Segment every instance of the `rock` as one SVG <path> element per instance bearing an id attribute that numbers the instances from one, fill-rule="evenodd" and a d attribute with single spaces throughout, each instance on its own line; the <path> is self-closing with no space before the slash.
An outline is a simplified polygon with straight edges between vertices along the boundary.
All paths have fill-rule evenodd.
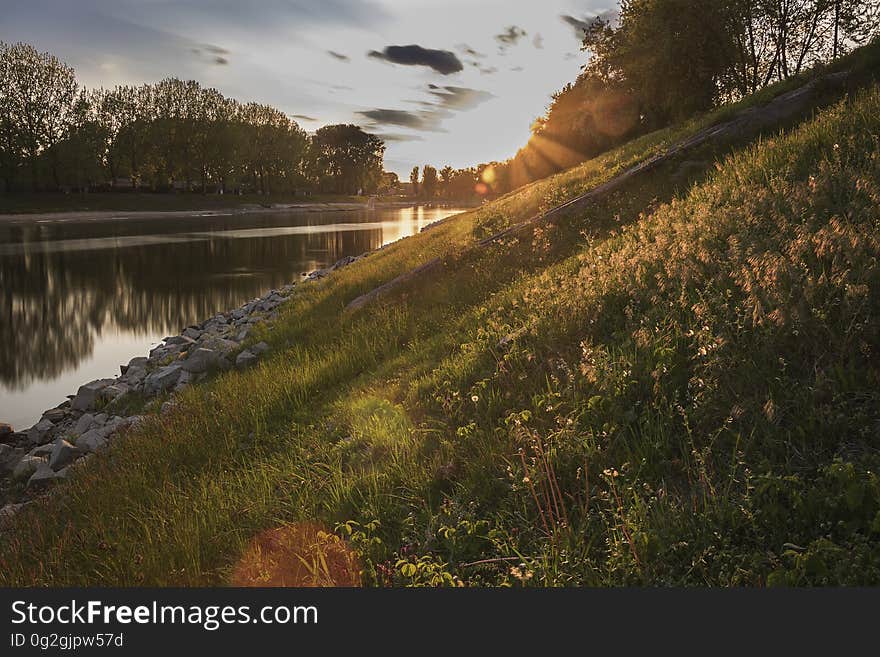
<path id="1" fill-rule="evenodd" d="M 108 419 L 108 415 L 105 413 L 100 413 L 94 416 L 94 422 L 99 425 L 105 425 Z"/>
<path id="2" fill-rule="evenodd" d="M 29 452 L 28 452 L 27 456 L 34 456 L 44 458 L 48 457 L 51 453 L 54 447 L 54 443 L 50 443 L 35 447 Z"/>
<path id="3" fill-rule="evenodd" d="M 73 433 L 79 435 L 83 434 L 95 425 L 95 419 L 93 415 L 89 413 L 86 413 L 82 415 L 74 426 Z"/>
<path id="4" fill-rule="evenodd" d="M 99 379 L 83 385 L 79 389 L 75 397 L 71 402 L 71 407 L 76 410 L 80 410 L 84 411 L 92 409 L 101 391 L 106 387 L 114 383 L 114 379 Z"/>
<path id="5" fill-rule="evenodd" d="M 163 361 L 171 357 L 177 356 L 182 350 L 182 346 L 174 344 L 172 345 L 160 345 L 154 348 L 149 352 L 150 360 L 154 362 Z"/>
<path id="6" fill-rule="evenodd" d="M 262 341 L 250 347 L 251 351 L 257 354 L 262 354 L 269 350 L 269 345 L 265 342 Z"/>
<path id="7" fill-rule="evenodd" d="M 51 409 L 43 413 L 43 419 L 47 419 L 54 423 L 57 423 L 63 420 L 67 416 L 67 411 L 63 408 L 59 408 L 61 407 Z"/>
<path id="8" fill-rule="evenodd" d="M 182 365 L 183 370 L 190 373 L 196 374 L 208 371 L 218 365 L 219 355 L 216 351 L 204 347 L 200 347 L 192 351 Z"/>
<path id="9" fill-rule="evenodd" d="M 195 375 L 189 371 L 183 370 L 180 375 L 176 384 L 174 388 L 175 391 L 179 391 L 185 388 L 190 385 L 195 377 Z"/>
<path id="10" fill-rule="evenodd" d="M 166 345 L 179 345 L 185 348 L 186 347 L 195 343 L 195 339 L 189 337 L 184 335 L 166 337 L 164 341 Z"/>
<path id="11" fill-rule="evenodd" d="M 166 415 L 172 412 L 177 406 L 177 402 L 173 400 L 168 400 L 161 405 L 160 410 L 160 415 Z"/>
<path id="12" fill-rule="evenodd" d="M 76 448 L 84 452 L 96 452 L 107 444 L 107 431 L 103 428 L 96 428 L 85 433 L 76 440 Z"/>
<path id="13" fill-rule="evenodd" d="M 63 439 L 59 439 L 54 445 L 53 449 L 49 457 L 48 465 L 54 471 L 58 471 L 66 467 L 82 455 L 82 452 L 69 442 Z"/>
<path id="14" fill-rule="evenodd" d="M 49 465 L 44 462 L 38 465 L 36 469 L 28 480 L 27 485 L 27 489 L 40 488 L 52 484 L 64 478 L 64 476 L 59 476 L 60 473 L 56 473 Z"/>
<path id="15" fill-rule="evenodd" d="M 126 384 L 122 382 L 118 382 L 108 386 L 99 393 L 100 400 L 101 399 L 108 403 L 116 401 L 122 398 L 130 392 L 130 387 Z"/>
<path id="16" fill-rule="evenodd" d="M 10 424 L 4 423 L 0 423 L 0 440 L 15 432 L 13 428 Z"/>
<path id="17" fill-rule="evenodd" d="M 46 459 L 39 457 L 25 455 L 14 468 L 12 475 L 13 479 L 18 480 L 29 478 L 37 469 L 39 465 L 46 464 Z"/>
<path id="18" fill-rule="evenodd" d="M 149 359 L 146 357 L 135 357 L 130 360 L 128 364 L 123 366 L 120 366 L 121 374 L 125 375 L 128 371 L 134 368 L 138 368 L 145 369 L 149 363 Z"/>
<path id="19" fill-rule="evenodd" d="M 54 423 L 50 420 L 44 418 L 30 429 L 27 431 L 28 439 L 32 444 L 41 444 L 47 442 L 49 438 L 48 434 L 54 427 Z"/>
<path id="20" fill-rule="evenodd" d="M 142 383 L 148 374 L 145 366 L 131 366 L 126 369 L 126 371 L 119 381 L 125 384 L 134 387 Z"/>
<path id="21" fill-rule="evenodd" d="M 182 334 L 185 337 L 189 338 L 193 340 L 197 340 L 201 336 L 203 332 L 196 327 L 191 326 L 184 330 Z"/>
<path id="22" fill-rule="evenodd" d="M 149 397 L 169 389 L 176 383 L 182 371 L 182 366 L 178 361 L 159 369 L 147 376 L 144 382 L 144 393 Z"/>
<path id="23" fill-rule="evenodd" d="M 251 330 L 251 326 L 246 326 L 240 330 L 236 336 L 236 340 L 239 342 L 243 342 L 248 336 Z"/>
<path id="24" fill-rule="evenodd" d="M 240 346 L 234 341 L 219 337 L 208 337 L 200 341 L 200 347 L 214 351 L 221 355 L 237 350 Z"/>
<path id="25" fill-rule="evenodd" d="M 258 361 L 258 356 L 251 351 L 246 349 L 236 356 L 235 367 L 239 369 L 244 369 L 253 365 Z"/>

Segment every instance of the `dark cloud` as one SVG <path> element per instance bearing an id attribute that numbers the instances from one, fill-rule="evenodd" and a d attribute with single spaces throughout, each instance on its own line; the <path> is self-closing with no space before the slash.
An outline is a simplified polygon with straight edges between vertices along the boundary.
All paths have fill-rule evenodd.
<path id="1" fill-rule="evenodd" d="M 520 66 L 518 66 L 510 68 L 510 71 L 515 72 L 520 72 L 524 71 L 524 67 Z"/>
<path id="2" fill-rule="evenodd" d="M 442 132 L 441 125 L 442 119 L 452 115 L 448 112 L 442 111 L 413 111 L 378 108 L 357 113 L 372 122 L 372 127 L 383 126 L 391 126 L 402 127 L 418 131 L 437 132 Z"/>
<path id="3" fill-rule="evenodd" d="M 348 62 L 351 59 L 347 55 L 331 50 L 327 50 L 327 54 L 336 59 L 340 61 Z"/>
<path id="4" fill-rule="evenodd" d="M 494 36 L 495 40 L 500 44 L 500 48 L 503 49 L 516 45 L 522 37 L 527 36 L 527 31 L 517 26 L 513 25 L 508 27 L 501 33 Z"/>
<path id="5" fill-rule="evenodd" d="M 444 50 L 427 49 L 417 45 L 413 44 L 405 46 L 388 46 L 382 52 L 372 51 L 368 52 L 369 57 L 383 60 L 397 64 L 411 66 L 426 66 L 446 76 L 463 70 L 463 65 L 456 55 L 452 52 Z"/>
<path id="6" fill-rule="evenodd" d="M 226 57 L 219 56 L 215 56 L 213 60 L 214 64 L 219 65 L 228 65 L 229 61 Z"/>
<path id="7" fill-rule="evenodd" d="M 494 97 L 494 95 L 485 91 L 462 87 L 452 86 L 437 87 L 436 85 L 429 85 L 429 93 L 433 95 L 438 101 L 437 105 L 442 108 L 462 111 L 466 111 L 472 109 Z"/>
<path id="8" fill-rule="evenodd" d="M 315 118 L 307 115 L 299 114 L 294 114 L 291 118 L 298 120 L 305 121 L 314 122 L 319 120 Z"/>

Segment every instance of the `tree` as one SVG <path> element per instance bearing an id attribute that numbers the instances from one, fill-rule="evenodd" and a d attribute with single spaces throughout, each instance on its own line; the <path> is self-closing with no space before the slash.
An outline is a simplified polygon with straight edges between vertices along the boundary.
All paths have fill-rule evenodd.
<path id="1" fill-rule="evenodd" d="M 422 172 L 422 193 L 425 198 L 429 200 L 433 199 L 436 196 L 438 184 L 438 180 L 437 171 L 435 167 L 428 165 L 424 165 Z"/>
<path id="2" fill-rule="evenodd" d="M 412 186 L 412 192 L 414 197 L 418 197 L 419 193 L 419 166 L 414 166 L 410 173 L 409 179 Z"/>
<path id="3" fill-rule="evenodd" d="M 383 169 L 384 143 L 380 138 L 365 132 L 357 125 L 340 125 L 324 126 L 316 132 L 312 140 L 312 148 L 313 172 L 317 173 L 319 182 L 323 182 L 330 191 L 343 194 L 372 193 L 378 188 Z"/>
<path id="4" fill-rule="evenodd" d="M 396 193 L 399 189 L 400 183 L 398 174 L 394 172 L 383 172 L 380 185 L 378 191 L 381 194 L 389 195 Z"/>
<path id="5" fill-rule="evenodd" d="M 587 73 L 611 87 L 619 88 L 637 100 L 641 116 L 653 128 L 712 107 L 724 93 L 724 82 L 734 57 L 735 43 L 733 36 L 727 29 L 727 0 L 708 0 L 698 3 L 687 0 L 627 0 L 621 3 L 619 24 L 614 28 L 598 19 L 585 33 L 584 48 L 593 52 L 593 58 L 586 68 Z"/>
<path id="6" fill-rule="evenodd" d="M 2 120 L 5 132 L 10 132 L 3 141 L 11 146 L 13 161 L 17 154 L 29 164 L 31 175 L 31 186 L 34 190 L 39 186 L 38 159 L 45 152 L 51 152 L 49 166 L 55 187 L 59 186 L 59 164 L 54 146 L 67 137 L 74 122 L 79 96 L 79 88 L 73 69 L 48 53 L 40 53 L 30 45 L 18 43 L 13 45 L 0 44 L 0 53 L 3 87 L 0 91 L 0 104 L 4 107 Z"/>
<path id="7" fill-rule="evenodd" d="M 446 199 L 450 198 L 451 186 L 455 170 L 450 165 L 446 165 L 439 171 L 441 184 L 440 185 L 442 196 Z"/>

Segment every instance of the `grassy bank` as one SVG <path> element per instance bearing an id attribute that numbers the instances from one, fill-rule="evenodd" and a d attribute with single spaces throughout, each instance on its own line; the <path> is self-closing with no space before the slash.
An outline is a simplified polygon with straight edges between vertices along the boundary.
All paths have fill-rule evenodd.
<path id="1" fill-rule="evenodd" d="M 587 211 L 480 252 L 465 249 L 477 240 L 603 182 L 729 110 L 651 135 L 403 241 L 318 282 L 301 285 L 275 325 L 257 337 L 271 344 L 271 355 L 249 372 L 223 374 L 183 393 L 174 413 L 151 417 L 51 497 L 24 510 L 0 540 L 0 585 L 125 584 L 188 585 L 265 582 L 251 542 L 265 530 L 288 527 L 287 561 L 305 560 L 305 582 L 340 581 L 326 556 L 344 548 L 358 562 L 363 584 L 658 585 L 880 584 L 880 321 L 880 89 L 867 83 L 864 89 L 830 103 L 838 90 L 816 100 L 823 108 L 751 143 L 718 144 L 651 172 Z M 438 255 L 445 268 L 353 314 L 342 310 L 353 298 Z"/>

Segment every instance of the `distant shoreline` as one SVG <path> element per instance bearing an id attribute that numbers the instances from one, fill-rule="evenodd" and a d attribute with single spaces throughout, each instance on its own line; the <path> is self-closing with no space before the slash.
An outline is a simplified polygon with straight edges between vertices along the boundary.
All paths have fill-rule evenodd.
<path id="1" fill-rule="evenodd" d="M 109 221 L 133 219 L 147 220 L 180 217 L 190 217 L 196 215 L 205 217 L 277 213 L 291 211 L 319 212 L 324 211 L 352 211 L 369 209 L 367 202 L 305 202 L 303 203 L 283 203 L 268 205 L 248 205 L 223 208 L 172 210 L 82 210 L 0 214 L 0 223 L 66 222 L 71 221 Z M 375 202 L 374 209 L 382 209 L 423 205 L 416 200 L 404 201 Z"/>

